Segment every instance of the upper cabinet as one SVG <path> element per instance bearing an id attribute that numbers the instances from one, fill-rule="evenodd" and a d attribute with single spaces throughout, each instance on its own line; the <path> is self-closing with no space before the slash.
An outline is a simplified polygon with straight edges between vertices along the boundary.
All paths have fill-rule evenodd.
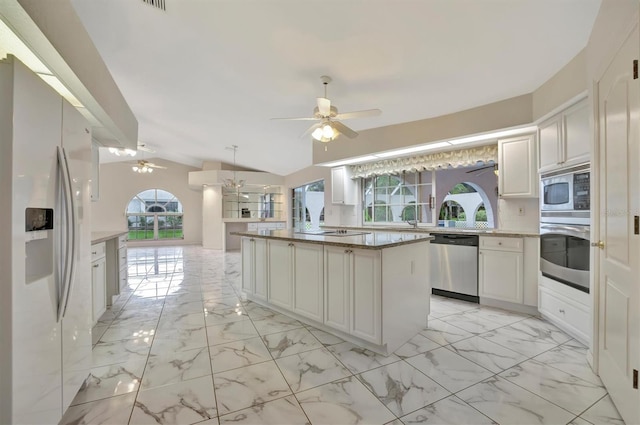
<path id="1" fill-rule="evenodd" d="M 540 124 L 539 131 L 540 148 L 539 153 L 539 172 L 545 172 L 584 163 L 590 161 L 589 110 L 587 100 L 585 99 Z"/>
<path id="2" fill-rule="evenodd" d="M 342 166 L 333 168 L 332 169 L 332 178 L 331 182 L 332 204 L 357 205 L 357 183 L 351 179 L 351 174 L 350 169 L 346 166 Z"/>
<path id="3" fill-rule="evenodd" d="M 534 198 L 538 196 L 538 183 L 536 154 L 536 140 L 535 135 L 529 134 L 498 141 L 498 152 L 499 174 L 498 178 L 499 196 L 502 198 L 514 197 L 527 198 Z"/>

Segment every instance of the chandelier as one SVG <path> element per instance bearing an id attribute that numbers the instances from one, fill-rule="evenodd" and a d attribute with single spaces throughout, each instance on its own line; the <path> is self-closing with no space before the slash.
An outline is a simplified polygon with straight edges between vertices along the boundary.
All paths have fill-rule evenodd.
<path id="1" fill-rule="evenodd" d="M 236 190 L 244 186 L 245 182 L 244 180 L 238 180 L 236 172 L 236 152 L 239 146 L 235 145 L 230 146 L 232 147 L 226 147 L 225 149 L 229 150 L 233 150 L 233 162 L 234 168 L 233 175 L 233 179 L 224 179 L 223 183 L 226 188 L 232 188 Z"/>

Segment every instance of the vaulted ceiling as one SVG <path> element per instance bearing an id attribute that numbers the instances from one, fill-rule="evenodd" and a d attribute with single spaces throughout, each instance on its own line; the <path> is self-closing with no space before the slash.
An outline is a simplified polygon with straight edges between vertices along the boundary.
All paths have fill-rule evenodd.
<path id="1" fill-rule="evenodd" d="M 157 151 L 154 156 L 199 167 L 203 161 L 232 162 L 233 154 L 224 147 L 238 145 L 238 165 L 284 175 L 311 165 L 311 137 L 301 138 L 310 121 L 271 121 L 271 117 L 310 116 L 323 89 L 319 76 L 328 75 L 334 79 L 328 88 L 328 98 L 342 111 L 379 108 L 384 112 L 378 117 L 345 121 L 355 131 L 433 117 L 532 92 L 554 74 L 586 46 L 601 0 L 164 0 L 165 11 L 139 0 L 72 0 L 76 10 L 138 120 L 140 141 Z M 350 143 L 341 137 L 331 143 Z"/>

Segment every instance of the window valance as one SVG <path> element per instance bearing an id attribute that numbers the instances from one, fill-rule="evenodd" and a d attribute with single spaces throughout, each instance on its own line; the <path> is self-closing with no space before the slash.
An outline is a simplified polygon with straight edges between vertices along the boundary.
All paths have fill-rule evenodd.
<path id="1" fill-rule="evenodd" d="M 498 153 L 497 144 L 470 148 L 451 151 L 434 153 L 422 155 L 392 159 L 387 159 L 374 162 L 354 165 L 350 166 L 352 173 L 352 178 L 358 178 L 369 177 L 375 175 L 398 174 L 405 172 L 417 172 L 425 170 L 431 170 L 452 167 L 469 166 L 474 165 L 478 162 L 497 162 L 497 157 Z"/>

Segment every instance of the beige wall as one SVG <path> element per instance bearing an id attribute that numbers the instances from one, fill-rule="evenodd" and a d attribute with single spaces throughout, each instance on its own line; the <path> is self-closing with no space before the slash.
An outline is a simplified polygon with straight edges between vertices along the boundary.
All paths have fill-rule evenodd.
<path id="1" fill-rule="evenodd" d="M 202 191 L 190 189 L 188 185 L 188 172 L 199 170 L 196 168 L 160 159 L 153 159 L 151 162 L 168 167 L 166 170 L 156 170 L 151 174 L 139 174 L 131 171 L 130 165 L 122 163 L 116 163 L 100 164 L 100 201 L 92 203 L 92 231 L 126 230 L 127 222 L 125 216 L 125 210 L 132 197 L 143 190 L 156 188 L 165 190 L 174 194 L 183 205 L 184 213 L 183 221 L 184 243 L 200 244 L 202 240 Z"/>
<path id="2" fill-rule="evenodd" d="M 559 107 L 571 99 L 584 94 L 587 90 L 586 49 L 584 49 L 550 79 L 533 92 L 532 100 L 533 104 L 533 120 L 536 121 L 548 114 L 553 112 Z"/>
<path id="3" fill-rule="evenodd" d="M 388 150 L 436 141 L 462 137 L 473 134 L 489 132 L 510 127 L 526 125 L 532 123 L 532 95 L 528 94 L 471 109 L 437 117 L 362 131 L 356 139 L 346 142 L 344 138 L 330 144 L 325 152 L 325 145 L 320 143 L 313 143 L 313 163 L 316 164 Z"/>

